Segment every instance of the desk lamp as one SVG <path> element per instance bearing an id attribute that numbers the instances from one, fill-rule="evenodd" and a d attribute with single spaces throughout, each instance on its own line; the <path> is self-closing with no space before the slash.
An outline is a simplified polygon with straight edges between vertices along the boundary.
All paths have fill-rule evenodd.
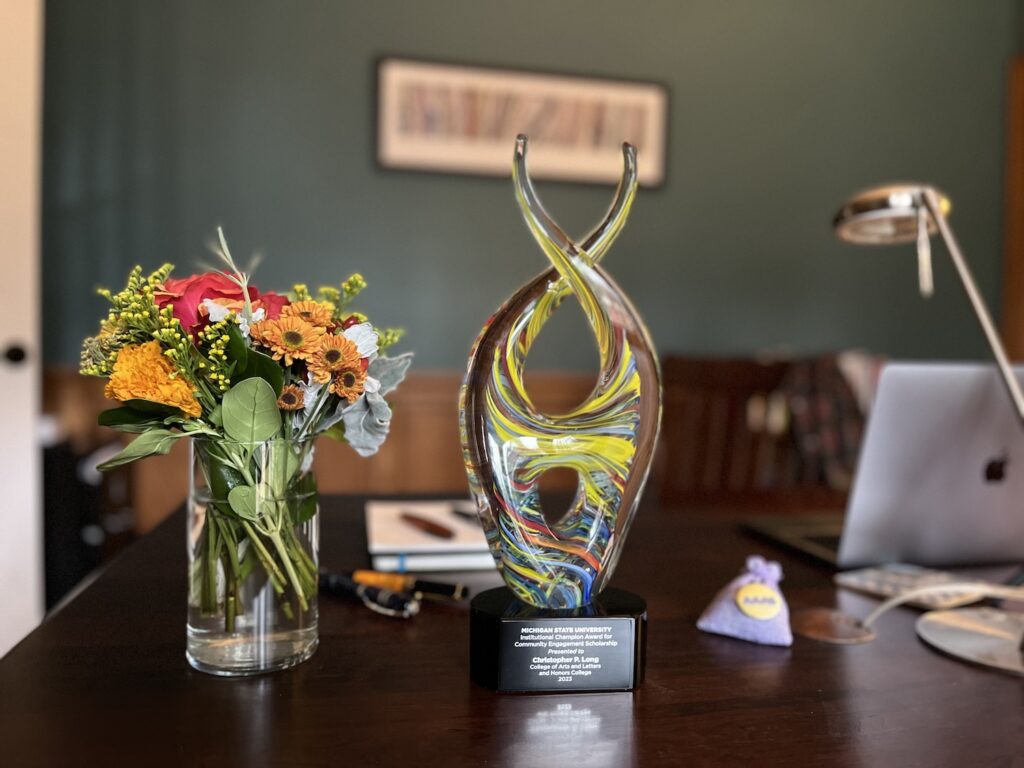
<path id="1" fill-rule="evenodd" d="M 929 297 L 933 291 L 930 238 L 937 230 L 944 241 L 961 282 L 984 333 L 1018 417 L 1024 426 L 1024 395 L 1012 371 L 1005 351 L 996 331 L 989 312 L 962 253 L 946 219 L 951 207 L 949 199 L 934 187 L 918 184 L 900 184 L 874 188 L 855 195 L 835 216 L 833 224 L 837 238 L 851 243 L 881 245 L 917 242 L 919 285 L 922 296 Z"/>
<path id="2" fill-rule="evenodd" d="M 934 187 L 921 184 L 895 184 L 869 189 L 850 199 L 835 216 L 833 224 L 837 237 L 850 243 L 880 245 L 916 242 L 917 247 L 919 286 L 922 296 L 929 297 L 933 291 L 930 237 L 937 232 L 941 235 L 965 291 L 984 333 L 1017 416 L 1024 427 L 1024 398 L 985 304 L 946 218 L 951 208 L 949 199 Z M 1024 615 L 983 607 L 932 611 L 921 616 L 916 625 L 917 634 L 931 645 L 951 655 L 976 663 L 1024 675 Z M 794 617 L 794 631 L 820 640 L 843 643 L 867 642 L 874 638 L 872 626 L 880 615 L 896 605 L 937 590 L 926 587 L 900 596 L 885 603 L 864 620 L 830 609 L 810 609 Z M 957 585 L 956 591 L 974 591 L 993 597 L 1020 599 L 1023 593 L 1020 589 L 973 583 Z"/>

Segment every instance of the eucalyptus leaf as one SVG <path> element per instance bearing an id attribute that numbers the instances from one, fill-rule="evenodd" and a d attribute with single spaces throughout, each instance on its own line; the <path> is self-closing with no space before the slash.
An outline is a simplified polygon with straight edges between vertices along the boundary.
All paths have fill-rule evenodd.
<path id="1" fill-rule="evenodd" d="M 336 406 L 332 412 L 321 418 L 316 426 L 317 434 L 326 434 L 342 423 L 344 412 L 349 405 L 346 400 L 341 400 Z"/>
<path id="2" fill-rule="evenodd" d="M 276 397 L 270 384 L 261 378 L 250 378 L 236 384 L 225 393 L 222 404 L 222 417 L 225 432 L 230 439 L 241 443 L 252 444 L 264 442 L 277 434 L 281 430 L 282 420 L 276 402 Z"/>
<path id="3" fill-rule="evenodd" d="M 101 471 L 124 465 L 148 456 L 168 453 L 177 439 L 184 437 L 183 433 L 162 429 L 152 429 L 141 434 L 115 456 L 97 467 Z"/>
<path id="4" fill-rule="evenodd" d="M 345 431 L 345 438 L 349 444 L 360 456 L 367 457 L 376 453 L 387 437 L 390 428 L 391 410 L 385 400 L 377 393 L 367 393 L 355 403 L 345 409 L 342 414 Z"/>
<path id="5" fill-rule="evenodd" d="M 382 356 L 378 357 L 371 362 L 367 371 L 368 375 L 380 381 L 380 389 L 377 394 L 381 396 L 387 395 L 397 387 L 404 378 L 413 360 L 413 353 L 409 352 L 395 357 L 388 357 Z"/>
<path id="6" fill-rule="evenodd" d="M 237 485 L 228 493 L 228 500 L 232 510 L 239 516 L 247 520 L 254 521 L 258 518 L 258 514 L 255 488 L 248 485 Z"/>

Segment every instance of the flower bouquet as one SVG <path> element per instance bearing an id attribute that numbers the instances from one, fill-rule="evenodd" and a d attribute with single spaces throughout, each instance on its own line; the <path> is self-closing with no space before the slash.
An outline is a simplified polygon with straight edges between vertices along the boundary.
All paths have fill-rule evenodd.
<path id="1" fill-rule="evenodd" d="M 107 378 L 106 395 L 122 404 L 101 414 L 99 423 L 137 436 L 101 470 L 169 451 L 178 439 L 191 438 L 193 472 L 188 506 L 189 580 L 188 658 L 194 667 L 219 674 L 245 674 L 290 666 L 309 657 L 316 648 L 318 497 L 312 466 L 314 440 L 321 435 L 346 442 L 363 457 L 375 453 L 388 435 L 391 411 L 384 397 L 401 382 L 411 362 L 411 353 L 391 358 L 383 353 L 400 338 L 400 330 L 379 330 L 350 306 L 366 284 L 358 273 L 336 287 L 322 287 L 314 295 L 301 283 L 286 295 L 259 291 L 232 258 L 221 232 L 216 252 L 226 268 L 180 279 L 172 278 L 169 263 L 147 276 L 136 266 L 122 292 L 99 291 L 112 305 L 97 335 L 84 341 L 81 372 Z"/>

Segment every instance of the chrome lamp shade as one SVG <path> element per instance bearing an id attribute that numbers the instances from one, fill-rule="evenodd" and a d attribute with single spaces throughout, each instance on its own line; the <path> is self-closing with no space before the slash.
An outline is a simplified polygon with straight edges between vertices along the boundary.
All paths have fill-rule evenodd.
<path id="1" fill-rule="evenodd" d="M 929 217 L 920 202 L 925 189 L 924 185 L 912 184 L 895 184 L 865 190 L 852 198 L 839 210 L 834 219 L 833 224 L 837 237 L 845 241 L 858 244 L 896 244 L 912 242 L 920 236 L 922 224 L 929 235 L 935 234 L 937 230 L 934 220 Z M 931 187 L 938 199 L 943 214 L 947 216 L 951 208 L 949 198 Z"/>

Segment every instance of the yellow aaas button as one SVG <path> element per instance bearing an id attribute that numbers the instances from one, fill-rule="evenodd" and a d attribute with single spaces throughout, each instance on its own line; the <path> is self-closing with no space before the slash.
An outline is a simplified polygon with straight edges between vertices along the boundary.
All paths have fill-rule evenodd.
<path id="1" fill-rule="evenodd" d="M 741 612 L 752 618 L 760 620 L 768 620 L 777 616 L 781 610 L 782 600 L 778 592 L 765 584 L 759 583 L 753 583 L 742 586 L 736 593 L 736 602 Z"/>

